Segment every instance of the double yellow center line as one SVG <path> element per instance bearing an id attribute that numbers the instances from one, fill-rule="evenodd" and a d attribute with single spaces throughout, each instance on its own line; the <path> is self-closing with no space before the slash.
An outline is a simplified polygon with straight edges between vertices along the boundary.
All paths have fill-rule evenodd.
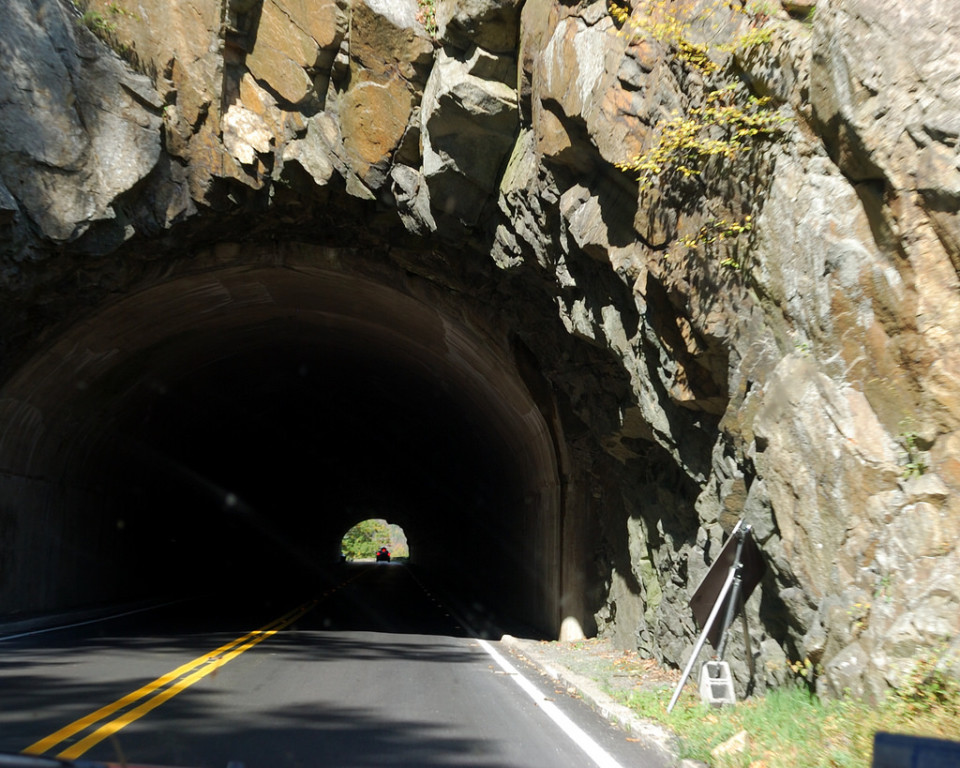
<path id="1" fill-rule="evenodd" d="M 51 750 L 77 734 L 101 723 L 96 729 L 57 754 L 57 759 L 77 759 L 92 747 L 153 710 L 246 651 L 290 625 L 315 607 L 319 601 L 310 600 L 263 627 L 252 631 L 171 671 L 138 689 L 45 737 L 23 750 L 24 754 L 41 755 Z"/>

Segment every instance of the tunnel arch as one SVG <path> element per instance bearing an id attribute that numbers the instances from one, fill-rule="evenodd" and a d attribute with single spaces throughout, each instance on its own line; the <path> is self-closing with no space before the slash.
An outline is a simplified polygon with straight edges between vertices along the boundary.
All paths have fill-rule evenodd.
<path id="1" fill-rule="evenodd" d="M 266 559 L 277 574 L 304 576 L 303 565 L 338 548 L 350 504 L 391 504 L 391 517 L 416 543 L 419 563 L 476 596 L 553 634 L 570 611 L 564 569 L 574 570 L 563 550 L 562 470 L 557 427 L 533 400 L 511 351 L 509 332 L 493 314 L 409 275 L 377 267 L 372 274 L 351 270 L 307 248 L 292 259 L 279 252 L 165 277 L 136 287 L 70 325 L 14 373 L 0 390 L 0 503 L 3 507 L 1 610 L 7 612 L 46 610 L 187 585 L 225 568 L 244 569 L 244 559 Z M 466 530 L 488 544 L 483 563 L 465 567 L 450 555 L 451 543 Z M 324 513 L 313 518 L 294 511 L 308 495 L 324 493 Z M 121 578 L 148 563 L 154 577 Z M 178 562 L 178 578 L 172 579 L 169 562 Z"/>

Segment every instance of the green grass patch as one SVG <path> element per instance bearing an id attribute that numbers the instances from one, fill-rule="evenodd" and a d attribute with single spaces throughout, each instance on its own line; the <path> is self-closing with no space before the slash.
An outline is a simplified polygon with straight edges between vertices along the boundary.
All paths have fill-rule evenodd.
<path id="1" fill-rule="evenodd" d="M 691 687 L 684 691 L 672 713 L 665 712 L 672 690 L 633 691 L 626 702 L 639 716 L 659 722 L 674 731 L 680 739 L 682 757 L 704 761 L 718 768 L 869 768 L 872 758 L 873 735 L 879 730 L 960 740 L 960 695 L 940 696 L 935 705 L 919 706 L 908 697 L 891 696 L 878 707 L 851 700 L 820 700 L 802 686 L 785 688 L 720 709 L 706 707 Z M 711 751 L 741 731 L 746 731 L 749 737 L 746 749 L 736 754 L 714 757 Z"/>

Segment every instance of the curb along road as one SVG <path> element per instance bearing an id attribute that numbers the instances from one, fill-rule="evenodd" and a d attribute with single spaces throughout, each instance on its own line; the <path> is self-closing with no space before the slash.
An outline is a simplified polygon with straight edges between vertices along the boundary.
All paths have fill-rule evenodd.
<path id="1" fill-rule="evenodd" d="M 691 761 L 681 761 L 678 754 L 678 743 L 675 735 L 658 724 L 637 717 L 631 710 L 615 701 L 592 680 L 544 657 L 537 649 L 537 641 L 518 638 L 505 634 L 501 639 L 501 643 L 512 652 L 552 679 L 561 683 L 567 688 L 573 688 L 591 708 L 607 720 L 633 737 L 639 739 L 657 753 L 666 765 L 700 765 Z"/>

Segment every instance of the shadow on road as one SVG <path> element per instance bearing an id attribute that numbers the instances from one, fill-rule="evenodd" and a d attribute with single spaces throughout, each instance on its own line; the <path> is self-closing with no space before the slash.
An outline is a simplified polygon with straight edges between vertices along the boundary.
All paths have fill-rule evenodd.
<path id="1" fill-rule="evenodd" d="M 430 668 L 477 664 L 477 652 L 457 618 L 401 566 L 347 567 L 317 595 L 313 610 L 138 721 L 83 756 L 90 759 L 144 761 L 164 765 L 220 767 L 237 760 L 247 768 L 258 766 L 506 766 L 495 742 L 472 739 L 438 716 L 420 720 L 397 719 L 405 697 L 416 696 Z M 0 752 L 18 752 L 37 740 L 189 662 L 279 617 L 304 596 L 257 592 L 186 601 L 156 611 L 0 643 Z M 269 660 L 278 692 L 261 693 L 251 669 Z M 401 697 L 399 709 L 380 706 L 389 697 Z M 52 754 L 80 738 L 78 734 L 52 750 Z M 297 671 L 310 669 L 309 680 Z"/>

